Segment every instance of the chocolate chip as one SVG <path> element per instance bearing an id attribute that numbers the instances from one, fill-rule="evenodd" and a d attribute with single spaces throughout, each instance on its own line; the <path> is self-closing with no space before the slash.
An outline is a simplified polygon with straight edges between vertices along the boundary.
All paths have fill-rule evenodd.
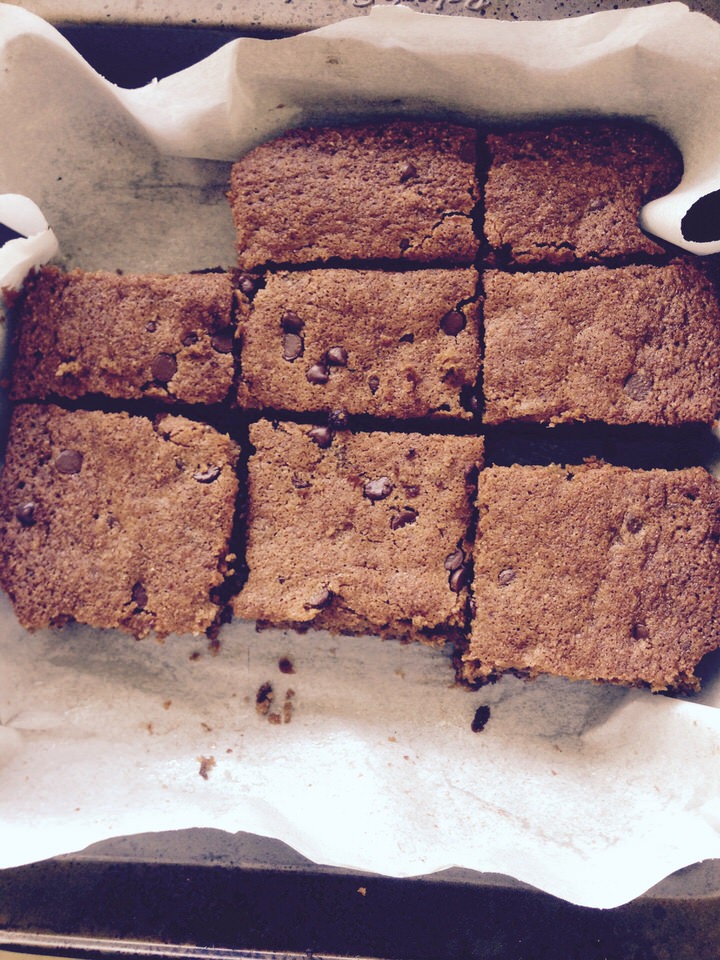
<path id="1" fill-rule="evenodd" d="M 283 359 L 289 362 L 293 362 L 303 354 L 304 347 L 302 338 L 298 334 L 285 332 L 283 336 L 282 347 L 282 351 Z"/>
<path id="2" fill-rule="evenodd" d="M 450 574 L 449 583 L 450 590 L 455 593 L 459 593 L 467 584 L 469 580 L 469 571 L 467 565 L 463 564 Z"/>
<path id="3" fill-rule="evenodd" d="M 190 332 L 184 336 L 181 341 L 182 345 L 188 348 L 198 342 L 199 336 L 194 332 Z"/>
<path id="4" fill-rule="evenodd" d="M 227 328 L 215 334 L 211 339 L 211 345 L 214 350 L 221 354 L 228 354 L 232 353 L 233 345 L 233 332 L 232 328 Z"/>
<path id="5" fill-rule="evenodd" d="M 462 549 L 458 548 L 457 550 L 447 556 L 444 562 L 444 566 L 447 571 L 452 572 L 460 568 L 465 563 L 465 555 Z"/>
<path id="6" fill-rule="evenodd" d="M 154 359 L 151 366 L 151 372 L 154 379 L 159 382 L 166 383 L 170 381 L 177 372 L 177 362 L 174 355 L 167 353 L 159 353 Z"/>
<path id="7" fill-rule="evenodd" d="M 516 578 L 517 574 L 515 570 L 511 568 L 505 568 L 498 575 L 498 582 L 500 586 L 507 586 L 513 582 Z"/>
<path id="8" fill-rule="evenodd" d="M 193 475 L 193 479 L 199 483 L 208 484 L 213 482 L 221 475 L 221 468 L 218 466 L 212 466 L 204 471 L 198 471 Z"/>
<path id="9" fill-rule="evenodd" d="M 364 496 L 372 501 L 378 501 L 387 498 L 393 490 L 393 486 L 391 481 L 388 477 L 384 476 L 368 482 L 364 485 L 363 492 Z"/>
<path id="10" fill-rule="evenodd" d="M 420 495 L 420 487 L 416 485 L 405 485 L 405 493 L 408 498 L 414 498 Z"/>
<path id="11" fill-rule="evenodd" d="M 482 705 L 477 708 L 471 723 L 471 730 L 475 733 L 481 732 L 485 728 L 490 716 L 490 707 L 486 705 Z"/>
<path id="12" fill-rule="evenodd" d="M 368 385 L 371 392 L 374 395 L 377 391 L 379 389 L 380 381 L 378 377 L 373 375 L 368 378 Z"/>
<path id="13" fill-rule="evenodd" d="M 408 180 L 417 176 L 417 170 L 414 164 L 408 161 L 400 166 L 400 182 L 405 182 Z"/>
<path id="14" fill-rule="evenodd" d="M 401 252 L 408 250 L 410 246 L 410 240 L 407 238 L 401 238 L 398 245 Z"/>
<path id="15" fill-rule="evenodd" d="M 333 410 L 328 414 L 328 426 L 334 430 L 343 430 L 348 428 L 349 420 L 348 413 L 344 410 L 339 409 Z"/>
<path id="16" fill-rule="evenodd" d="M 308 432 L 308 437 L 320 447 L 322 448 L 326 448 L 330 446 L 332 441 L 332 431 L 326 426 L 313 426 Z"/>
<path id="17" fill-rule="evenodd" d="M 306 378 L 310 384 L 321 385 L 327 383 L 329 376 L 328 368 L 322 363 L 316 363 L 309 367 L 306 373 Z"/>
<path id="18" fill-rule="evenodd" d="M 294 473 L 291 479 L 292 485 L 297 489 L 305 489 L 310 487 L 311 483 L 307 480 L 296 473 Z"/>
<path id="19" fill-rule="evenodd" d="M 142 582 L 136 582 L 132 588 L 132 599 L 138 608 L 144 609 L 148 601 L 148 597 L 147 592 Z"/>
<path id="20" fill-rule="evenodd" d="M 393 531 L 415 522 L 417 518 L 418 512 L 408 507 L 401 509 L 399 513 L 393 515 L 390 522 L 390 526 Z"/>
<path id="21" fill-rule="evenodd" d="M 414 343 L 414 333 L 406 333 L 399 338 L 399 342 Z"/>
<path id="22" fill-rule="evenodd" d="M 258 290 L 258 278 L 248 274 L 241 274 L 237 280 L 237 285 L 239 290 L 248 297 L 250 297 Z"/>
<path id="23" fill-rule="evenodd" d="M 640 372 L 632 374 L 625 382 L 623 389 L 632 400 L 639 401 L 646 399 L 652 390 L 653 382 L 651 378 L 645 374 Z"/>
<path id="24" fill-rule="evenodd" d="M 146 323 L 145 328 L 147 332 L 152 333 L 156 332 L 158 326 L 157 321 L 151 320 Z"/>
<path id="25" fill-rule="evenodd" d="M 326 362 L 331 365 L 335 366 L 346 367 L 348 360 L 348 353 L 346 349 L 341 346 L 333 346 L 326 352 Z"/>
<path id="26" fill-rule="evenodd" d="M 278 668 L 282 674 L 295 674 L 295 669 L 293 663 L 288 657 L 284 656 L 278 660 Z"/>
<path id="27" fill-rule="evenodd" d="M 284 331 L 290 333 L 300 333 L 304 327 L 304 323 L 300 317 L 293 311 L 286 311 L 281 318 L 281 324 Z"/>
<path id="28" fill-rule="evenodd" d="M 457 336 L 464 328 L 466 324 L 466 319 L 464 314 L 458 310 L 451 310 L 443 316 L 440 322 L 441 328 L 445 334 L 452 336 Z"/>
<path id="29" fill-rule="evenodd" d="M 18 506 L 16 510 L 16 517 L 22 526 L 29 527 L 35 524 L 35 512 L 36 506 L 34 502 L 30 501 Z"/>
<path id="30" fill-rule="evenodd" d="M 637 517 L 629 517 L 626 522 L 626 525 L 629 532 L 633 534 L 638 533 L 642 529 L 643 523 L 641 519 Z"/>
<path id="31" fill-rule="evenodd" d="M 327 607 L 331 600 L 333 595 L 329 589 L 324 588 L 311 597 L 304 605 L 306 609 L 321 609 Z"/>
<path id="32" fill-rule="evenodd" d="M 632 632 L 632 636 L 636 639 L 641 640 L 649 638 L 650 634 L 649 630 L 646 624 L 642 622 L 639 622 L 633 625 Z"/>
<path id="33" fill-rule="evenodd" d="M 55 460 L 55 467 L 61 473 L 69 475 L 79 473 L 81 469 L 83 461 L 83 454 L 79 451 L 71 449 L 65 449 L 60 452 Z"/>

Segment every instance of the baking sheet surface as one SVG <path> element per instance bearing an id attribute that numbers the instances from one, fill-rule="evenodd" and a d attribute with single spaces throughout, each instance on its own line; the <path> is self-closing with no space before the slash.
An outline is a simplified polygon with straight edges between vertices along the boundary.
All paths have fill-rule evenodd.
<path id="1" fill-rule="evenodd" d="M 625 902 L 680 866 L 720 854 L 720 812 L 716 775 L 720 734 L 720 684 L 711 666 L 703 696 L 688 700 L 547 678 L 529 684 L 510 677 L 475 693 L 456 688 L 447 651 L 360 638 L 254 630 L 248 623 L 225 627 L 216 656 L 198 638 L 171 638 L 163 644 L 77 627 L 26 635 L 3 599 L 0 618 L 0 868 L 68 852 L 114 835 L 200 825 L 278 837 L 316 861 L 406 877 L 454 865 L 512 875 L 574 902 L 605 907 Z M 312 119 L 377 111 L 446 113 L 471 121 L 569 112 L 646 114 L 673 130 L 685 153 L 688 179 L 660 212 L 658 233 L 671 235 L 686 204 L 715 181 L 708 105 L 717 91 L 720 26 L 670 4 L 556 24 L 468 24 L 457 27 L 456 18 L 425 17 L 395 8 L 284 41 L 236 41 L 193 69 L 137 92 L 121 91 L 102 80 L 45 24 L 15 7 L 0 6 L 0 112 L 10 136 L 0 146 L 0 193 L 21 195 L 5 218 L 33 236 L 7 244 L 0 255 L 4 283 L 53 255 L 66 266 L 172 272 L 234 263 L 232 224 L 224 195 L 231 158 L 282 129 Z M 268 682 L 274 689 L 273 720 L 256 709 L 257 691 Z M 490 708 L 484 730 L 471 730 L 477 707 Z M 292 661 L 294 673 L 282 672 L 282 658 Z"/>

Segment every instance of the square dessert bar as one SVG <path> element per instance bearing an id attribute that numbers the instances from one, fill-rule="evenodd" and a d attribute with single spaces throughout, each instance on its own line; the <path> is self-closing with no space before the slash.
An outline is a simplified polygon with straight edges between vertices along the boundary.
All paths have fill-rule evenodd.
<path id="1" fill-rule="evenodd" d="M 19 404 L 13 413 L 5 465 L 0 482 L 0 584 L 11 597 L 20 624 L 30 629 L 76 621 L 98 627 L 117 627 L 137 635 L 202 632 L 212 626 L 221 611 L 214 591 L 222 585 L 234 559 L 229 552 L 238 482 L 235 470 L 238 451 L 232 440 L 210 427 L 165 413 L 154 421 L 121 413 L 89 411 L 68 412 L 53 405 Z"/>
<path id="2" fill-rule="evenodd" d="M 473 215 L 478 196 L 476 177 L 476 131 L 447 123 L 401 120 L 355 126 L 295 130 L 259 146 L 233 165 L 229 196 L 237 232 L 239 263 L 245 270 L 268 264 L 306 264 L 337 259 L 347 261 L 382 259 L 471 264 L 479 247 L 473 231 Z"/>
<path id="3" fill-rule="evenodd" d="M 700 263 L 689 258 L 676 260 L 664 266 L 641 265 L 612 268 L 599 267 L 556 273 L 508 273 L 489 271 L 484 275 L 484 315 L 485 337 L 484 369 L 485 423 L 497 424 L 509 419 L 551 423 L 578 420 L 602 421 L 613 424 L 675 425 L 692 422 L 712 423 L 720 410 L 720 311 L 714 279 Z"/>
<path id="4" fill-rule="evenodd" d="M 699 684 L 692 671 L 700 659 L 720 643 L 720 486 L 703 468 L 640 471 L 605 465 L 534 467 L 517 466 L 486 469 L 480 474 L 478 492 L 479 521 L 474 553 L 474 613 L 470 643 L 463 660 L 466 679 L 481 680 L 510 670 L 534 676 L 543 673 L 651 687 L 693 689 Z"/>
<path id="5" fill-rule="evenodd" d="M 511 264 L 592 264 L 661 254 L 664 248 L 641 230 L 637 222 L 642 205 L 674 189 L 682 174 L 682 158 L 666 136 L 650 126 L 627 122 L 594 122 L 585 124 L 548 126 L 492 133 L 487 138 L 490 163 L 485 191 L 485 214 L 484 231 L 496 265 Z"/>
<path id="6" fill-rule="evenodd" d="M 248 581 L 234 601 L 235 614 L 246 618 L 293 625 L 310 624 L 336 632 L 369 633 L 413 639 L 442 637 L 465 622 L 470 549 L 467 541 L 476 477 L 483 455 L 482 437 L 340 432 L 293 423 L 260 421 L 249 428 L 254 453 L 249 459 L 247 541 Z"/>
<path id="7" fill-rule="evenodd" d="M 166 402 L 217 403 L 229 396 L 233 375 L 233 286 L 229 274 L 121 275 L 109 272 L 63 272 L 54 267 L 45 267 L 29 278 L 18 308 L 18 345 L 11 390 L 12 397 L 19 400 L 38 400 L 50 397 L 78 398 L 91 394 L 127 399 L 150 397 Z"/>
<path id="8" fill-rule="evenodd" d="M 452 270 L 428 269 L 399 272 L 376 270 L 325 269 L 270 274 L 237 329 L 242 342 L 242 372 L 238 386 L 238 402 L 244 407 L 305 411 L 341 409 L 354 414 L 371 414 L 386 418 L 437 417 L 471 418 L 480 361 L 478 325 L 477 274 L 471 267 Z"/>

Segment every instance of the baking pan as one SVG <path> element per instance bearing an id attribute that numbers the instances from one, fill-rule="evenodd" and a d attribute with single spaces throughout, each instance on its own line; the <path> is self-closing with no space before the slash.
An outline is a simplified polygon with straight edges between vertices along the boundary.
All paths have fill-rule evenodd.
<path id="1" fill-rule="evenodd" d="M 190 830 L 119 838 L 52 860 L 0 871 L 0 948 L 74 956 L 282 957 L 453 958 L 547 960 L 713 960 L 720 956 L 720 861 L 707 861 L 677 872 L 631 903 L 606 911 L 574 906 L 508 877 L 454 869 L 422 878 L 398 880 L 313 864 L 279 841 L 211 830 Z M 230 14 L 220 9 L 214 25 L 195 26 L 180 3 L 171 27 L 158 18 L 125 22 L 120 14 L 84 23 L 73 4 L 22 4 L 53 21 L 99 73 L 121 86 L 135 87 L 188 66 L 237 36 L 283 36 L 350 15 L 362 15 L 373 4 L 363 2 L 293 3 L 235 4 Z M 426 2 L 418 1 L 407 5 L 430 12 L 493 17 L 546 17 L 574 15 L 633 3 Z M 688 4 L 720 20 L 720 2 Z"/>

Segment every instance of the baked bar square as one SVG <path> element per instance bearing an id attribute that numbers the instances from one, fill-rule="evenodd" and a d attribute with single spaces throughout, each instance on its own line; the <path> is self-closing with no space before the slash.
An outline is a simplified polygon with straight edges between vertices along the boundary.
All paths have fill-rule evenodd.
<path id="1" fill-rule="evenodd" d="M 49 397 L 78 398 L 94 394 L 123 400 L 150 397 L 164 402 L 219 403 L 229 395 L 233 376 L 233 285 L 229 274 L 132 275 L 74 270 L 66 274 L 55 267 L 44 267 L 28 279 L 18 310 L 18 346 L 11 387 L 12 396 L 18 400 L 41 400 Z"/>
<path id="2" fill-rule="evenodd" d="M 317 127 L 291 131 L 252 150 L 233 165 L 229 196 L 236 228 L 239 264 L 247 270 L 266 264 L 313 264 L 335 259 L 350 261 L 381 259 L 471 264 L 479 247 L 473 230 L 473 216 L 478 197 L 476 174 L 476 133 L 474 129 L 440 122 L 397 121 L 331 128 Z"/>
<path id="3" fill-rule="evenodd" d="M 491 424 L 518 419 L 549 424 L 576 420 L 603 421 L 612 424 L 676 425 L 686 423 L 712 423 L 720 410 L 720 310 L 714 277 L 698 262 L 687 257 L 663 266 L 641 265 L 610 269 L 599 267 L 557 273 L 507 273 L 492 271 L 485 274 L 484 422 Z"/>
<path id="4" fill-rule="evenodd" d="M 480 363 L 478 323 L 477 272 L 471 268 L 451 270 L 427 269 L 404 271 L 325 269 L 270 274 L 237 328 L 242 342 L 242 371 L 237 390 L 240 406 L 304 412 L 341 409 L 353 414 L 370 414 L 386 418 L 441 417 L 471 418 Z"/>
<path id="5" fill-rule="evenodd" d="M 485 190 L 485 213 L 484 230 L 491 251 L 498 264 L 530 265 L 595 264 L 611 260 L 626 260 L 663 254 L 664 248 L 639 228 L 638 219 L 642 205 L 674 189 L 682 175 L 682 158 L 669 138 L 653 127 L 631 122 L 593 122 L 509 130 L 488 135 L 489 170 Z"/>
<path id="6" fill-rule="evenodd" d="M 717 482 L 702 468 L 644 471 L 599 464 L 574 467 L 491 467 L 480 473 L 478 493 L 479 520 L 474 553 L 474 614 L 470 643 L 464 657 L 465 677 L 478 681 L 510 670 L 529 675 L 554 674 L 579 679 L 648 686 L 653 690 L 697 688 L 694 667 L 703 656 L 720 645 L 720 492 Z"/>
<path id="7" fill-rule="evenodd" d="M 483 455 L 483 438 L 456 436 L 339 432 L 287 422 L 258 421 L 249 431 L 254 454 L 249 459 L 247 545 L 248 582 L 233 602 L 237 616 L 287 625 L 312 625 L 335 632 L 368 633 L 414 639 L 441 638 L 465 622 L 470 550 L 467 540 L 473 509 L 474 486 Z"/>
<path id="8" fill-rule="evenodd" d="M 153 421 L 142 417 L 92 411 L 69 412 L 52 405 L 18 404 L 12 417 L 6 461 L 0 481 L 0 583 L 9 595 L 21 625 L 31 629 L 75 621 L 97 627 L 117 627 L 135 634 L 201 633 L 213 625 L 221 610 L 215 592 L 222 585 L 234 562 L 229 550 L 238 483 L 235 468 L 238 451 L 234 441 L 209 426 L 165 413 Z"/>

